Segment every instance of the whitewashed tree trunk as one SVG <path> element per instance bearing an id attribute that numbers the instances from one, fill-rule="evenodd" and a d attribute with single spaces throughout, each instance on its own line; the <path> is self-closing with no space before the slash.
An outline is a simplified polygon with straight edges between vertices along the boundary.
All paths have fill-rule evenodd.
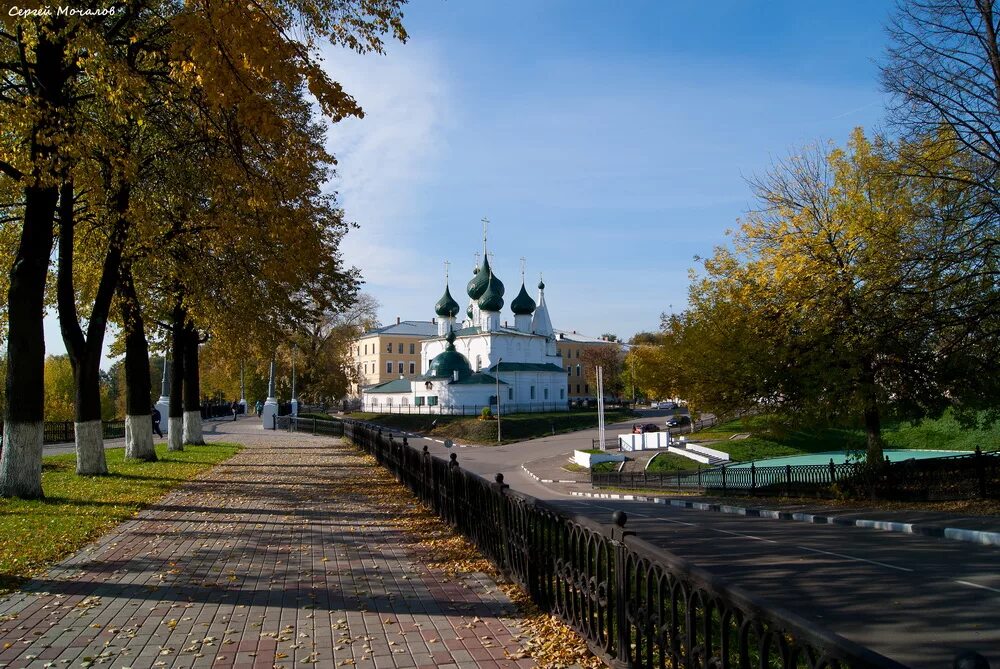
<path id="1" fill-rule="evenodd" d="M 150 414 L 144 415 L 126 415 L 125 424 L 125 458 L 146 461 L 153 461 L 157 460 L 152 434 L 152 419 Z"/>
<path id="2" fill-rule="evenodd" d="M 40 421 L 31 423 L 20 423 L 8 422 L 4 423 L 2 455 L 0 459 L 0 496 L 4 497 L 39 498 L 43 497 L 41 481 L 41 470 L 44 428 L 44 423 Z"/>
<path id="3" fill-rule="evenodd" d="M 168 417 L 168 451 L 184 451 L 183 446 L 184 442 L 183 435 L 183 418 L 179 417 Z"/>
<path id="4" fill-rule="evenodd" d="M 97 420 L 74 423 L 77 466 L 75 473 L 85 475 L 102 475 L 108 473 L 104 448 L 102 422 Z"/>
<path id="5" fill-rule="evenodd" d="M 183 415 L 183 440 L 185 444 L 198 445 L 205 445 L 202 427 L 202 420 L 200 411 L 185 411 Z"/>

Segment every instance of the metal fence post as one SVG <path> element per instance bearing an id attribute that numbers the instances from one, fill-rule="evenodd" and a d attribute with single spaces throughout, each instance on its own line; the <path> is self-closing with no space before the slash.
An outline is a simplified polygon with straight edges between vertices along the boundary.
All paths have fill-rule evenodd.
<path id="1" fill-rule="evenodd" d="M 619 666 L 626 667 L 631 667 L 631 628 L 628 621 L 628 603 L 631 597 L 630 584 L 626 568 L 626 547 L 624 543 L 625 537 L 635 533 L 624 529 L 628 516 L 624 511 L 618 510 L 611 515 L 614 526 L 611 531 L 611 541 L 614 551 L 614 560 L 615 582 L 614 601 L 609 608 L 614 612 L 615 620 L 613 626 L 616 632 L 614 656 Z"/>
<path id="2" fill-rule="evenodd" d="M 983 460 L 983 455 L 980 447 L 978 444 L 975 449 L 974 458 L 976 472 L 978 480 L 979 495 L 982 499 L 986 497 L 986 483 L 985 468 Z"/>
<path id="3" fill-rule="evenodd" d="M 755 463 L 752 461 L 750 470 L 751 474 L 751 491 L 756 492 L 756 472 Z"/>
<path id="4" fill-rule="evenodd" d="M 835 475 L 836 477 L 836 468 L 832 457 L 829 462 L 830 483 L 834 483 L 836 480 Z"/>

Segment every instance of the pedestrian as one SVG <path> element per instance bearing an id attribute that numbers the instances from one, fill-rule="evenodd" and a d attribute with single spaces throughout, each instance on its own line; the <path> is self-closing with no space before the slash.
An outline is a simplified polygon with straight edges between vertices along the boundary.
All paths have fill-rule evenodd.
<path id="1" fill-rule="evenodd" d="M 259 416 L 262 412 L 263 407 L 263 403 L 259 400 L 258 400 L 255 405 L 255 413 Z"/>
<path id="2" fill-rule="evenodd" d="M 235 399 L 232 403 L 231 408 L 233 415 L 233 421 L 236 422 L 240 407 L 239 403 Z"/>
<path id="3" fill-rule="evenodd" d="M 153 431 L 157 433 L 160 438 L 163 438 L 163 434 L 160 427 L 161 418 L 162 418 L 161 414 L 154 404 L 151 410 L 152 427 Z"/>

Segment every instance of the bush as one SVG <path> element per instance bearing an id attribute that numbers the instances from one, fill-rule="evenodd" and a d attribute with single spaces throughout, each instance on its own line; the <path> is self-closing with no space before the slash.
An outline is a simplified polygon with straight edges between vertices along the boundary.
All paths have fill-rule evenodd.
<path id="1" fill-rule="evenodd" d="M 483 407 L 483 408 L 480 414 L 480 420 L 490 420 L 493 416 L 490 407 Z"/>

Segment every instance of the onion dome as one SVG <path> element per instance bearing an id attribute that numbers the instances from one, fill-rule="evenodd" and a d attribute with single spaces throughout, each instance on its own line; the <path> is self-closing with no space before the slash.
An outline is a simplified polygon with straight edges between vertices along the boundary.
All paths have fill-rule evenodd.
<path id="1" fill-rule="evenodd" d="M 526 291 L 523 281 L 521 288 L 518 294 L 512 301 L 510 306 L 515 315 L 529 315 L 536 309 L 536 304 Z"/>
<path id="2" fill-rule="evenodd" d="M 538 286 L 537 286 L 539 290 L 544 290 L 545 286 L 543 281 L 541 280 L 540 279 Z"/>
<path id="3" fill-rule="evenodd" d="M 473 304 L 471 301 L 467 308 L 466 312 L 468 319 L 472 319 L 474 315 L 473 308 Z"/>
<path id="4" fill-rule="evenodd" d="M 478 303 L 481 310 L 487 312 L 498 312 L 502 309 L 504 302 L 503 297 L 504 291 L 504 287 L 501 281 L 497 278 L 491 272 L 489 278 L 485 292 L 482 293 Z"/>
<path id="5" fill-rule="evenodd" d="M 444 294 L 435 306 L 435 313 L 440 317 L 454 317 L 460 312 L 460 306 L 453 298 L 450 294 L 450 288 L 447 286 Z"/>
<path id="6" fill-rule="evenodd" d="M 431 360 L 428 371 L 423 378 L 454 378 L 454 374 L 457 370 L 459 380 L 463 380 L 472 375 L 472 369 L 467 359 L 454 348 L 455 334 L 450 329 L 447 337 L 448 345 L 446 349 Z"/>
<path id="7" fill-rule="evenodd" d="M 474 276 L 467 285 L 467 294 L 474 300 L 478 300 L 486 290 L 491 274 L 491 269 L 489 265 L 488 258 L 484 256 L 482 266 L 474 271 Z"/>

